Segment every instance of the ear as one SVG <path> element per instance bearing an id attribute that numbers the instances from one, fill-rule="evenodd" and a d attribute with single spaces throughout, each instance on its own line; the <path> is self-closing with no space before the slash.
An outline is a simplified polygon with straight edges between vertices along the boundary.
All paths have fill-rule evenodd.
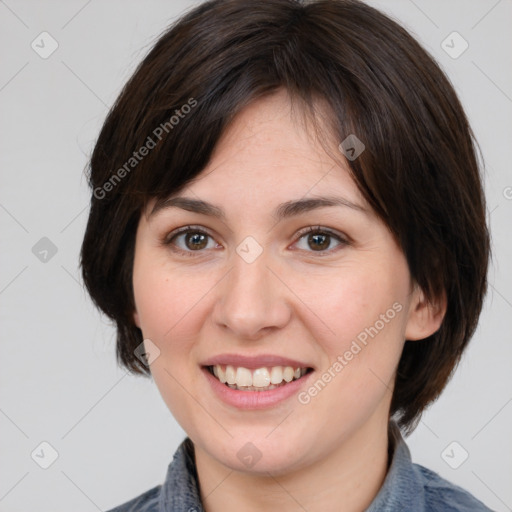
<path id="1" fill-rule="evenodd" d="M 135 310 L 133 314 L 133 319 L 135 324 L 139 329 L 141 328 L 140 323 L 140 321 L 138 313 Z"/>
<path id="2" fill-rule="evenodd" d="M 428 337 L 436 332 L 440 327 L 446 312 L 447 304 L 446 294 L 443 290 L 442 296 L 434 302 L 427 300 L 423 291 L 416 285 L 415 285 L 409 310 L 409 316 L 405 331 L 405 340 L 420 340 Z"/>

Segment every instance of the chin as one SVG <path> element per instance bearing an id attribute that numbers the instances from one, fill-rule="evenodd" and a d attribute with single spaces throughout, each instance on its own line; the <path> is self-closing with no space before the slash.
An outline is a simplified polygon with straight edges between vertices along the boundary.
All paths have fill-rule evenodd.
<path id="1" fill-rule="evenodd" d="M 284 440 L 281 435 L 272 440 L 271 428 L 266 427 L 262 432 L 244 429 L 243 434 L 234 435 L 232 439 L 226 435 L 223 442 L 212 443 L 211 438 L 205 438 L 201 444 L 209 454 L 221 464 L 235 471 L 266 476 L 270 473 L 275 476 L 288 473 L 300 467 L 305 451 L 304 436 L 298 436 L 297 441 L 287 435 Z"/>

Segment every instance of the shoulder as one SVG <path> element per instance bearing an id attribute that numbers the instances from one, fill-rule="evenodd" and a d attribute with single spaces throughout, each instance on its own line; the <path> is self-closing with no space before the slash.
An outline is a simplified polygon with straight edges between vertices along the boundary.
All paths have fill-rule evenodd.
<path id="1" fill-rule="evenodd" d="M 467 491 L 445 479 L 435 472 L 425 467 L 418 464 L 413 464 L 417 471 L 421 476 L 423 484 L 426 508 L 426 512 L 435 512 L 439 511 L 446 512 L 494 512 Z"/>
<path id="2" fill-rule="evenodd" d="M 128 501 L 114 508 L 107 511 L 108 512 L 157 512 L 160 497 L 161 485 L 159 485 Z"/>

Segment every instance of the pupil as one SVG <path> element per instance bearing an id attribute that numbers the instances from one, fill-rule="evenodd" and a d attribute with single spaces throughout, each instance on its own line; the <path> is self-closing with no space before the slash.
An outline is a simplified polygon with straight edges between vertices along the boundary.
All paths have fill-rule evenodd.
<path id="1" fill-rule="evenodd" d="M 206 235 L 199 233 L 195 233 L 193 234 L 188 234 L 186 237 L 187 245 L 190 248 L 196 249 L 200 249 L 204 247 L 206 244 L 204 243 L 206 239 Z M 189 245 L 190 240 L 192 243 Z"/>
<path id="2" fill-rule="evenodd" d="M 329 246 L 329 242 L 328 241 L 329 235 L 315 234 L 314 235 L 310 235 L 310 240 L 313 240 L 316 245 L 320 240 L 320 244 L 316 246 L 318 247 L 316 248 L 320 248 L 320 250 L 324 250 L 325 249 Z M 321 242 L 322 238 L 324 243 L 322 244 Z"/>

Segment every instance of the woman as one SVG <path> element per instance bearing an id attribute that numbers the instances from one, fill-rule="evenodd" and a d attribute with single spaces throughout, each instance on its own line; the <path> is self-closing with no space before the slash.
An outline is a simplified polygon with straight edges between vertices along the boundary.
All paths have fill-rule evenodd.
<path id="1" fill-rule="evenodd" d="M 157 42 L 126 85 L 103 126 L 91 159 L 92 206 L 80 256 L 85 284 L 98 307 L 116 322 L 118 359 L 131 372 L 152 375 L 167 406 L 187 434 L 170 465 L 165 483 L 113 510 L 164 511 L 296 510 L 379 511 L 490 510 L 472 495 L 412 461 L 402 435 L 414 430 L 424 409 L 440 395 L 475 330 L 485 293 L 489 246 L 484 199 L 471 130 L 453 88 L 434 61 L 404 29 L 378 11 L 358 1 L 327 0 L 305 3 L 295 0 L 215 0 L 201 4 L 173 25 Z"/>

